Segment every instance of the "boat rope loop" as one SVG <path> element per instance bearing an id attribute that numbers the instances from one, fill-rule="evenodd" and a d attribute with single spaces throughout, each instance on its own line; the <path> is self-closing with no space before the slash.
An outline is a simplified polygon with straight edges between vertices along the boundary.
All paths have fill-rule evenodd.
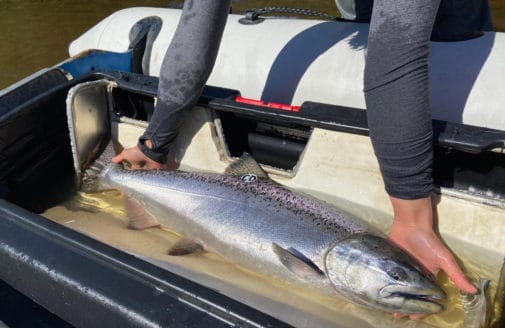
<path id="1" fill-rule="evenodd" d="M 245 17 L 240 19 L 239 22 L 246 25 L 253 24 L 257 24 L 265 20 L 259 16 L 264 16 L 270 14 L 289 14 L 299 16 L 303 16 L 316 17 L 323 20 L 337 20 L 338 17 L 330 15 L 314 10 L 298 8 L 282 7 L 263 7 L 265 8 L 250 9 L 246 9 L 245 13 Z"/>

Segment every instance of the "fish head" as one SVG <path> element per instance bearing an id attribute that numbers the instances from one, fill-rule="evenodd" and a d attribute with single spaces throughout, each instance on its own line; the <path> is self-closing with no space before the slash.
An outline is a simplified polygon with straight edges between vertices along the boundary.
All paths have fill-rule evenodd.
<path id="1" fill-rule="evenodd" d="M 445 293 L 435 282 L 433 275 L 425 269 L 411 256 L 391 243 L 386 239 L 369 234 L 356 234 L 336 243 L 328 252 L 325 259 L 325 267 L 326 275 L 338 292 L 356 303 L 368 306 L 385 311 L 409 314 L 415 313 L 430 314 L 441 312 L 444 307 L 436 301 L 445 298 Z"/>

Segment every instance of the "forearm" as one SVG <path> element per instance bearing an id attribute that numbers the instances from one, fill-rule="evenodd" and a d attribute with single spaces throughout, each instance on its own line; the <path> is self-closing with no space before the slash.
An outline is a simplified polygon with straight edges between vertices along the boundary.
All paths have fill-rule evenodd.
<path id="1" fill-rule="evenodd" d="M 365 71 L 365 94 L 371 138 L 384 180 L 387 192 L 393 197 L 405 199 L 415 199 L 427 197 L 433 190 L 432 176 L 433 145 L 429 93 L 428 59 L 430 35 L 440 0 L 399 0 L 394 2 L 386 1 L 377 1 L 375 5 L 370 28 Z"/>
<path id="2" fill-rule="evenodd" d="M 435 275 L 440 269 L 445 271 L 458 288 L 467 293 L 475 293 L 476 289 L 468 282 L 452 254 L 435 232 L 433 226 L 433 211 L 430 197 L 433 188 L 432 173 L 433 149 L 428 70 L 429 40 L 440 0 L 376 0 L 370 27 L 365 74 L 365 94 L 370 135 L 394 212 L 394 217 L 389 237 L 391 241 L 412 255 L 426 268 Z"/>
<path id="3" fill-rule="evenodd" d="M 156 107 L 147 129 L 140 139 L 138 146 L 146 156 L 158 162 L 164 161 L 172 143 L 178 134 L 184 112 L 196 103 L 211 72 L 215 62 L 230 6 L 230 0 L 208 0 L 196 1 L 186 0 L 184 6 L 178 26 L 165 56 L 161 67 Z M 145 145 L 145 140 L 149 140 L 153 143 L 151 149 Z"/>

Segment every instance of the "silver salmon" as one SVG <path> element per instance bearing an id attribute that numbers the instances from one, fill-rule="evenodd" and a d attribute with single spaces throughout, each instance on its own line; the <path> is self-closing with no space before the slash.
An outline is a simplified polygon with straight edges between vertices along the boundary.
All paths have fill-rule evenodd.
<path id="1" fill-rule="evenodd" d="M 246 156 L 230 167 L 226 174 L 199 173 L 176 171 L 135 171 L 107 162 L 95 166 L 88 182 L 93 180 L 95 189 L 113 188 L 121 190 L 125 196 L 131 228 L 142 229 L 162 224 L 184 235 L 170 250 L 170 255 L 181 255 L 207 250 L 219 254 L 230 261 L 243 267 L 320 293 L 346 299 L 354 303 L 389 312 L 430 314 L 442 311 L 444 307 L 436 301 L 446 297 L 429 273 L 420 266 L 417 261 L 382 237 L 371 234 L 369 229 L 357 220 L 328 204 L 311 197 L 294 192 L 268 179 L 266 174 L 250 156 Z"/>

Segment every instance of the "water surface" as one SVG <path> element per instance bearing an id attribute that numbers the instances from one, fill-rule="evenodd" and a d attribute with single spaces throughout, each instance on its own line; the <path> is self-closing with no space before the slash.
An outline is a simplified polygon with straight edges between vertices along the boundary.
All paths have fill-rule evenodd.
<path id="1" fill-rule="evenodd" d="M 126 229 L 127 222 L 126 211 L 121 193 L 117 191 L 111 190 L 97 193 L 78 193 L 75 198 L 61 206 L 51 208 L 44 212 L 43 216 L 72 229 L 79 231 L 112 246 L 133 254 L 161 267 L 211 288 L 269 314 L 296 327 L 317 327 L 321 328 L 342 327 L 365 328 L 460 328 L 463 320 L 463 310 L 458 291 L 445 275 L 439 275 L 439 283 L 449 297 L 444 303 L 445 311 L 440 314 L 430 316 L 421 321 L 396 320 L 389 314 L 368 308 L 357 306 L 342 299 L 321 295 L 307 289 L 303 289 L 263 275 L 259 272 L 252 272 L 237 266 L 214 253 L 207 252 L 185 256 L 168 256 L 168 250 L 181 236 L 168 227 L 156 228 L 140 231 Z M 476 272 L 484 276 L 491 276 L 483 268 L 469 267 L 470 272 Z"/>

